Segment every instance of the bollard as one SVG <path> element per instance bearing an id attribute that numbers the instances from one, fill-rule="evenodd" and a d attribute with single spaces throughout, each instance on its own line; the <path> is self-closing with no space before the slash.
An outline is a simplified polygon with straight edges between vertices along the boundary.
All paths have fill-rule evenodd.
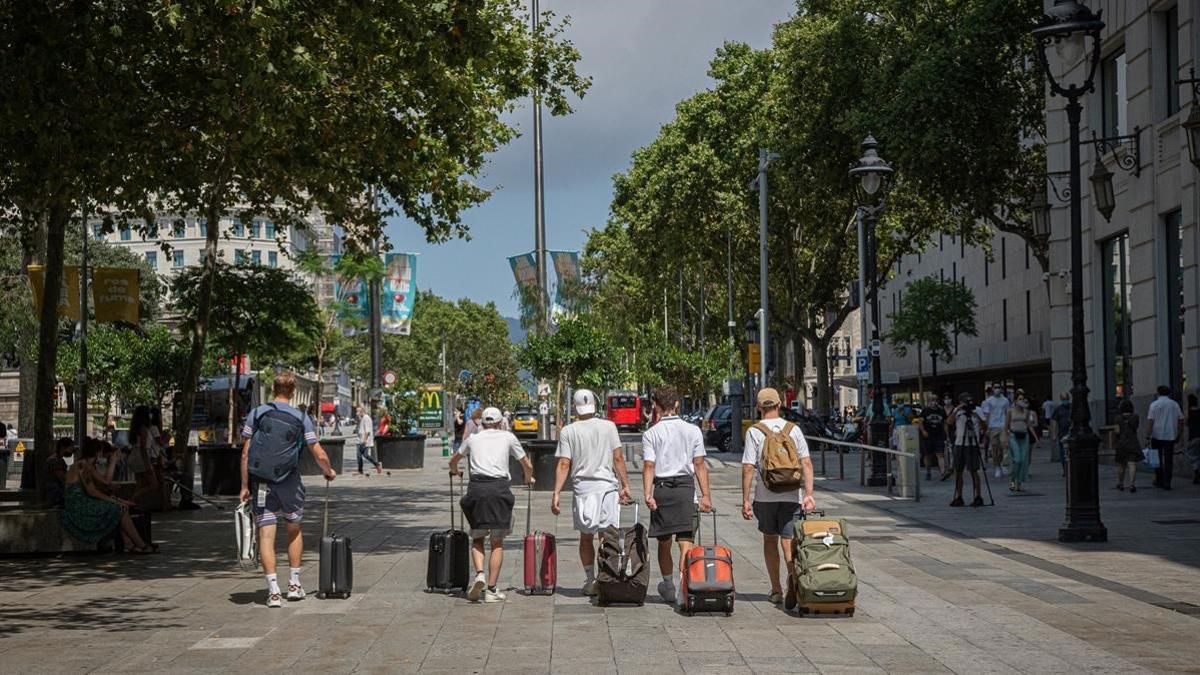
<path id="1" fill-rule="evenodd" d="M 449 457 L 449 439 L 447 434 L 443 433 L 441 435 L 442 457 Z"/>

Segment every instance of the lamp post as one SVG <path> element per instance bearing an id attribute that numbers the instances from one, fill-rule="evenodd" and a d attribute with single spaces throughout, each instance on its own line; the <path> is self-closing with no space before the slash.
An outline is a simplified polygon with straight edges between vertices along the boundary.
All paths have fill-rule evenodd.
<path id="1" fill-rule="evenodd" d="M 758 174 L 750 183 L 750 188 L 759 192 L 759 245 L 760 327 L 760 387 L 768 386 L 767 354 L 769 345 L 768 264 L 767 234 L 768 218 L 768 169 L 771 163 L 779 158 L 779 154 L 760 147 L 758 162 Z"/>
<path id="2" fill-rule="evenodd" d="M 1098 492 L 1098 454 L 1099 438 L 1091 427 L 1087 383 L 1083 297 L 1083 266 L 1080 143 L 1081 96 L 1094 90 L 1094 78 L 1100 59 L 1100 34 L 1105 25 L 1099 15 L 1074 0 L 1058 0 L 1031 34 L 1039 41 L 1038 58 L 1046 73 L 1052 94 L 1065 97 L 1069 128 L 1070 214 L 1072 349 L 1072 383 L 1071 431 L 1066 443 L 1068 455 L 1065 522 L 1059 531 L 1059 540 L 1064 542 L 1107 541 L 1107 531 L 1100 519 Z M 1067 84 L 1059 81 L 1049 67 L 1046 50 L 1052 46 L 1057 49 L 1059 58 L 1066 68 L 1072 67 L 1081 58 L 1085 58 L 1083 80 Z"/>
<path id="3" fill-rule="evenodd" d="M 862 143 L 863 154 L 857 162 L 853 164 L 849 172 L 850 178 L 859 180 L 861 203 L 859 208 L 867 241 L 866 277 L 871 285 L 871 329 L 872 391 L 870 433 L 870 444 L 879 447 L 886 447 L 888 440 L 888 422 L 885 417 L 881 377 L 878 284 L 877 235 L 876 228 L 878 216 L 885 206 L 885 194 L 893 173 L 892 167 L 877 154 L 878 143 L 870 134 Z M 887 484 L 887 459 L 883 453 L 873 451 L 871 461 L 871 474 L 867 481 L 869 486 L 882 486 Z"/>

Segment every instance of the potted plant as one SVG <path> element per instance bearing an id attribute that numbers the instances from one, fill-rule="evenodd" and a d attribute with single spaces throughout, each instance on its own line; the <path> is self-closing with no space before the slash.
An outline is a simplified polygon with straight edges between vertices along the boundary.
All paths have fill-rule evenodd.
<path id="1" fill-rule="evenodd" d="M 386 469 L 418 469 L 423 467 L 426 435 L 413 432 L 420 406 L 418 393 L 414 387 L 386 397 L 386 405 L 377 412 L 386 413 L 390 417 L 389 433 L 375 436 L 377 458 Z"/>

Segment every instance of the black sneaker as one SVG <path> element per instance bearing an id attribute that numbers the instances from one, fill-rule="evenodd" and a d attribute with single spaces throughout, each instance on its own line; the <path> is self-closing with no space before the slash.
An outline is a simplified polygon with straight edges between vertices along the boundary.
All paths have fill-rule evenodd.
<path id="1" fill-rule="evenodd" d="M 974 500 L 972 501 L 971 506 L 974 507 L 980 507 L 985 506 L 981 496 L 976 496 Z"/>
<path id="2" fill-rule="evenodd" d="M 963 507 L 965 504 L 961 497 L 956 497 L 950 502 L 949 506 L 954 507 Z"/>

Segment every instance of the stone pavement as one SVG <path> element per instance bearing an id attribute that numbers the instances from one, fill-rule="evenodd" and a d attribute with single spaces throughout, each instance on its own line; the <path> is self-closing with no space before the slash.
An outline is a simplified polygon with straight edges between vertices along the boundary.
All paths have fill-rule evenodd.
<path id="1" fill-rule="evenodd" d="M 1138 524 L 1136 513 L 1149 510 L 1169 520 L 1195 506 L 1183 489 L 1168 497 L 1140 491 L 1136 507 L 1105 494 L 1106 519 L 1114 540 L 1107 545 L 1064 547 L 1051 540 L 1062 511 L 1050 492 L 1052 465 L 1036 466 L 1034 485 L 1045 497 L 997 497 L 997 508 L 951 511 L 933 486 L 920 503 L 882 498 L 852 481 L 821 480 L 818 502 L 828 515 L 847 519 L 862 587 L 854 618 L 798 618 L 768 603 L 760 540 L 752 523 L 740 519 L 737 458 L 718 456 L 712 462 L 720 538 L 733 548 L 739 593 L 733 617 L 679 615 L 652 595 L 645 607 L 595 607 L 577 591 L 583 580 L 568 512 L 556 519 L 548 511 L 548 493 L 534 493 L 534 526 L 559 535 L 561 589 L 554 597 L 526 597 L 512 591 L 504 605 L 473 605 L 462 599 L 423 592 L 428 535 L 449 522 L 444 459 L 431 443 L 424 470 L 367 478 L 340 477 L 333 485 L 332 527 L 354 539 L 356 584 L 350 600 L 309 600 L 277 610 L 265 609 L 262 576 L 236 567 L 229 510 L 163 514 L 153 526 L 164 553 L 146 557 L 93 556 L 0 560 L 0 672 L 506 672 L 1009 672 L 1200 671 L 1199 617 L 1157 605 L 1156 597 L 1194 598 L 1174 580 L 1196 579 L 1195 527 Z M 310 487 L 305 582 L 313 588 L 323 487 Z M 520 583 L 519 538 L 510 540 L 502 586 Z M 523 528 L 525 494 L 518 489 L 516 525 Z"/>

